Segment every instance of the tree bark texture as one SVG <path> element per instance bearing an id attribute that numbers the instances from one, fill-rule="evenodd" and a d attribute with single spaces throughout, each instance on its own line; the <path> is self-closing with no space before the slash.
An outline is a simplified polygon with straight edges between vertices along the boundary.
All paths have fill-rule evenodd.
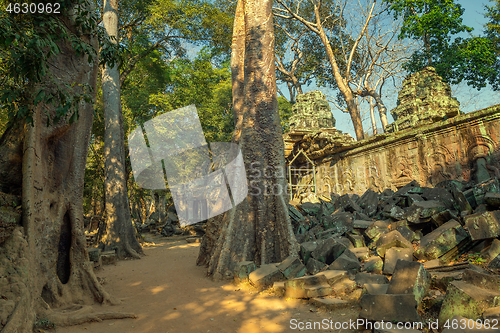
<path id="1" fill-rule="evenodd" d="M 235 104 L 233 112 L 243 117 L 239 144 L 243 155 L 249 188 L 248 196 L 237 206 L 224 214 L 212 219 L 207 227 L 209 240 L 200 248 L 199 264 L 208 264 L 208 274 L 216 279 L 232 277 L 235 265 L 239 262 L 248 260 L 253 261 L 258 265 L 280 262 L 290 255 L 298 254 L 298 245 L 292 230 L 287 208 L 284 147 L 278 109 L 275 70 L 273 17 L 271 0 L 240 0 L 236 14 L 233 43 L 233 51 L 241 54 L 232 54 L 232 60 L 241 63 L 241 57 L 244 57 L 244 68 L 233 63 L 232 67 L 244 71 L 241 83 L 241 72 L 233 73 L 233 87 L 243 84 L 243 102 L 240 109 Z M 245 38 L 244 50 L 234 45 L 242 45 Z M 244 28 L 245 34 L 239 34 Z"/>
<path id="2" fill-rule="evenodd" d="M 119 70 L 117 64 L 113 67 L 106 65 L 103 74 L 102 81 L 105 125 L 104 146 L 105 168 L 105 203 L 106 221 L 104 225 L 106 229 L 100 240 L 104 246 L 106 250 L 115 250 L 119 258 L 126 257 L 140 258 L 139 254 L 143 253 L 142 248 L 135 236 L 135 229 L 132 223 L 128 199 L 126 177 L 123 119 L 121 109 L 120 86 Z M 105 0 L 104 5 L 103 24 L 108 37 L 115 37 L 114 42 L 118 41 L 118 0 Z"/>
<path id="3" fill-rule="evenodd" d="M 0 164 L 2 176 L 6 172 L 5 167 L 23 171 L 21 179 L 15 177 L 6 185 L 2 183 L 2 190 L 9 190 L 13 193 L 22 192 L 22 226 L 17 227 L 0 247 L 0 294 L 4 296 L 0 310 L 2 317 L 7 314 L 7 323 L 0 323 L 0 330 L 5 333 L 18 332 L 32 332 L 35 319 L 45 318 L 59 326 L 73 324 L 98 317 L 99 314 L 86 315 L 80 311 L 76 314 L 70 311 L 58 313 L 57 308 L 73 308 L 82 309 L 84 304 L 91 304 L 95 301 L 117 303 L 100 285 L 95 275 L 86 250 L 83 216 L 83 196 L 84 174 L 93 116 L 93 104 L 82 101 L 79 105 L 79 119 L 74 123 L 68 124 L 69 115 L 58 123 L 47 125 L 47 114 L 53 117 L 56 111 L 55 105 L 39 103 L 33 110 L 33 125 L 20 120 L 15 126 L 11 126 L 2 137 L 0 151 L 8 151 L 9 155 L 3 155 Z M 92 87 L 95 98 L 97 71 L 97 61 L 88 62 L 87 57 L 75 53 L 71 41 L 62 40 L 57 43 L 61 53 L 49 59 L 47 78 L 57 78 L 59 86 L 73 87 L 71 93 L 77 96 L 81 91 L 81 86 L 86 84 Z M 59 18 L 66 28 L 96 50 L 97 40 L 93 35 L 80 35 L 71 17 L 63 14 Z M 45 79 L 33 89 L 42 88 L 47 94 L 56 92 L 57 88 L 51 79 Z M 118 313 L 110 316 L 119 317 Z"/>

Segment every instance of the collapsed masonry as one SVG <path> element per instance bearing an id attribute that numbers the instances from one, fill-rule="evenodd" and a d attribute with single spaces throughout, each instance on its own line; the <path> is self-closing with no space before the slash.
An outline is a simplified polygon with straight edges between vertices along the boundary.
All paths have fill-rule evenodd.
<path id="1" fill-rule="evenodd" d="M 449 87 L 430 67 L 406 79 L 395 109 L 391 111 L 395 121 L 386 128 L 386 133 L 358 142 L 333 128 L 319 126 L 319 121 L 307 121 L 303 117 L 315 117 L 299 97 L 294 111 L 299 113 L 292 123 L 291 130 L 284 138 L 287 158 L 294 168 L 306 167 L 310 159 L 315 165 L 314 176 L 311 171 L 292 177 L 290 185 L 310 185 L 314 179 L 314 193 L 306 195 L 298 188 L 288 206 L 293 229 L 301 248 L 299 257 L 289 257 L 283 262 L 256 267 L 253 262 L 241 262 L 235 272 L 235 280 L 247 280 L 258 288 L 271 288 L 287 297 L 308 299 L 315 304 L 332 309 L 358 304 L 360 308 L 359 317 L 374 322 L 423 322 L 438 319 L 443 332 L 460 332 L 454 326 L 445 327 L 447 319 L 499 320 L 500 316 L 500 206 L 499 163 L 500 107 L 496 106 L 465 115 L 460 113 L 456 99 L 452 98 Z M 302 98 L 310 105 L 315 103 L 312 97 L 322 100 L 322 94 L 313 93 Z M 472 329 L 476 324 L 465 322 Z"/>

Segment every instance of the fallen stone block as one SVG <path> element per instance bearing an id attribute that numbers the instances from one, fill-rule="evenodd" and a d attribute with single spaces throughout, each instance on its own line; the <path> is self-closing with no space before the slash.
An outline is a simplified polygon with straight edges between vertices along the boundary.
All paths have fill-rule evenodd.
<path id="1" fill-rule="evenodd" d="M 427 261 L 423 263 L 425 269 L 436 267 L 442 266 L 444 264 L 439 260 L 441 259 L 433 259 L 428 261 Z"/>
<path id="2" fill-rule="evenodd" d="M 428 201 L 435 200 L 433 201 L 438 201 L 442 203 L 449 209 L 455 209 L 455 201 L 453 195 L 447 190 L 443 188 L 433 187 L 435 188 L 425 188 L 422 193 L 421 196 Z"/>
<path id="3" fill-rule="evenodd" d="M 336 259 L 346 250 L 346 246 L 332 238 L 328 238 L 321 242 L 319 242 L 317 247 L 311 254 L 312 257 L 321 262 L 325 263 L 329 265 Z"/>
<path id="4" fill-rule="evenodd" d="M 386 205 L 383 210 L 382 213 L 383 216 L 391 218 L 395 220 L 400 220 L 404 218 L 405 211 L 400 207 L 395 205 Z"/>
<path id="5" fill-rule="evenodd" d="M 375 244 L 377 248 L 377 253 L 381 258 L 385 257 L 385 253 L 388 249 L 393 247 L 406 248 L 413 248 L 412 243 L 406 239 L 401 235 L 399 231 L 395 230 L 381 236 L 376 242 Z"/>
<path id="6" fill-rule="evenodd" d="M 422 264 L 414 261 L 398 260 L 395 267 L 393 275 L 388 287 L 387 294 L 413 294 L 418 305 L 420 304 L 429 290 L 431 278 L 430 273 L 426 271 Z"/>
<path id="7" fill-rule="evenodd" d="M 488 206 L 489 206 L 495 209 L 500 209 L 500 193 L 493 193 L 489 192 L 485 194 L 484 199 Z"/>
<path id="8" fill-rule="evenodd" d="M 364 261 L 364 271 L 368 273 L 381 274 L 383 269 L 384 263 L 382 259 L 378 256 L 374 256 L 369 258 Z"/>
<path id="9" fill-rule="evenodd" d="M 312 252 L 318 247 L 318 243 L 315 241 L 311 241 L 309 242 L 305 242 L 300 244 L 300 256 L 303 262 L 306 264 L 311 256 Z"/>
<path id="10" fill-rule="evenodd" d="M 353 223 L 353 228 L 356 229 L 367 229 L 371 224 L 375 223 L 375 221 L 367 220 L 354 220 Z"/>
<path id="11" fill-rule="evenodd" d="M 313 275 L 318 273 L 328 268 L 328 265 L 317 260 L 313 258 L 310 258 L 307 263 L 306 268 L 308 273 Z"/>
<path id="12" fill-rule="evenodd" d="M 467 230 L 470 235 L 472 240 L 479 240 L 493 238 L 500 236 L 500 211 L 487 211 L 487 212 L 472 214 L 464 217 L 464 223 Z"/>
<path id="13" fill-rule="evenodd" d="M 298 257 L 294 256 L 290 256 L 277 266 L 278 268 L 286 279 L 291 279 L 299 277 L 304 276 L 307 270 Z"/>
<path id="14" fill-rule="evenodd" d="M 360 248 L 365 247 L 364 237 L 363 236 L 358 234 L 358 235 L 352 233 L 348 233 L 347 236 L 347 237 L 355 248 Z"/>
<path id="15" fill-rule="evenodd" d="M 491 260 L 500 254 L 500 240 L 496 239 L 494 239 L 488 248 L 485 249 L 482 253 L 483 257 L 484 257 Z"/>
<path id="16" fill-rule="evenodd" d="M 288 207 L 289 215 L 292 221 L 293 222 L 297 223 L 300 222 L 305 221 L 305 219 L 304 215 L 292 205 L 289 204 Z"/>
<path id="17" fill-rule="evenodd" d="M 390 223 L 382 221 L 377 221 L 373 223 L 365 230 L 365 235 L 374 241 L 377 241 L 382 235 L 387 233 L 390 231 L 389 228 Z"/>
<path id="18" fill-rule="evenodd" d="M 467 233 L 457 221 L 454 220 L 447 222 L 423 237 L 420 241 L 419 247 L 414 254 L 418 260 L 426 259 L 427 260 L 436 259 L 442 256 L 454 248 L 462 241 L 468 237 Z"/>
<path id="19" fill-rule="evenodd" d="M 369 249 L 366 247 L 358 247 L 360 248 L 356 248 L 349 250 L 353 253 L 354 253 L 358 260 L 364 260 L 370 257 Z"/>
<path id="20" fill-rule="evenodd" d="M 344 309 L 350 305 L 351 305 L 351 303 L 345 300 L 340 299 L 340 298 L 329 297 L 325 297 L 323 298 L 314 298 L 310 299 L 310 303 L 316 306 L 316 307 L 323 308 L 329 310 L 331 310 Z"/>
<path id="21" fill-rule="evenodd" d="M 477 205 L 485 204 L 486 203 L 485 198 L 486 194 L 489 193 L 500 193 L 500 187 L 499 180 L 495 178 L 492 178 L 474 186 L 471 190 L 473 191 L 474 197 L 475 200 Z"/>
<path id="22" fill-rule="evenodd" d="M 414 194 L 410 193 L 406 195 L 405 195 L 407 199 L 407 205 L 408 207 L 412 205 L 413 203 L 417 202 L 426 201 L 418 194 Z"/>
<path id="23" fill-rule="evenodd" d="M 115 251 L 103 251 L 101 254 L 100 259 L 101 257 L 102 263 L 103 265 L 107 265 L 116 264 L 117 260 L 116 254 Z"/>
<path id="24" fill-rule="evenodd" d="M 500 269 L 500 255 L 499 253 L 493 260 L 492 259 L 488 265 L 488 268 L 491 269 Z"/>
<path id="25" fill-rule="evenodd" d="M 300 204 L 300 209 L 306 213 L 307 214 L 312 216 L 317 214 L 319 211 L 321 207 L 320 203 L 316 203 L 306 202 L 301 205 Z"/>
<path id="26" fill-rule="evenodd" d="M 414 242 L 412 241 L 416 240 L 416 235 L 408 226 L 404 225 L 399 225 L 401 226 L 397 226 L 395 230 L 397 230 L 404 238 L 410 242 Z"/>
<path id="27" fill-rule="evenodd" d="M 351 280 L 347 275 L 340 280 L 334 283 L 330 284 L 335 294 L 350 294 L 357 290 L 360 292 L 359 296 L 355 296 L 356 300 L 357 301 L 361 295 L 361 289 L 357 289 L 357 285 L 355 281 Z"/>
<path id="28" fill-rule="evenodd" d="M 368 294 L 377 295 L 386 294 L 389 284 L 387 283 L 381 284 L 377 284 L 367 283 L 363 285 L 363 294 Z"/>
<path id="29" fill-rule="evenodd" d="M 458 220 L 458 217 L 454 214 L 448 209 L 446 210 L 438 213 L 432 216 L 431 217 L 431 221 L 438 227 L 451 220 Z"/>
<path id="30" fill-rule="evenodd" d="M 363 212 L 363 210 L 355 201 L 350 198 L 349 194 L 345 194 L 341 196 L 335 201 L 335 208 L 337 209 L 341 209 L 347 212 L 353 213 L 354 212 Z"/>
<path id="31" fill-rule="evenodd" d="M 327 296 L 332 294 L 332 289 L 328 283 L 326 277 L 322 275 L 316 275 L 312 276 L 307 276 L 291 280 L 285 281 L 285 297 L 294 298 L 311 298 L 316 297 Z"/>
<path id="32" fill-rule="evenodd" d="M 273 285 L 273 283 L 284 279 L 284 276 L 276 265 L 277 264 L 265 264 L 249 274 L 249 280 L 252 285 L 259 289 L 264 289 L 269 287 Z"/>
<path id="33" fill-rule="evenodd" d="M 361 269 L 361 265 L 359 261 L 355 255 L 349 250 L 346 249 L 338 258 L 329 265 L 329 269 L 332 270 L 344 270 L 353 273 Z"/>
<path id="34" fill-rule="evenodd" d="M 444 323 L 449 319 L 456 315 L 476 320 L 481 318 L 482 313 L 488 308 L 498 306 L 500 303 L 500 293 L 487 290 L 467 283 L 462 281 L 453 281 L 448 286 L 444 300 L 439 315 L 439 322 Z"/>
<path id="35" fill-rule="evenodd" d="M 329 285 L 332 286 L 343 279 L 348 277 L 348 272 L 343 270 L 326 270 L 317 274 L 317 275 L 321 275 L 325 277 Z"/>
<path id="36" fill-rule="evenodd" d="M 382 294 L 378 295 L 366 294 L 362 296 L 360 303 L 362 309 L 358 317 L 373 321 L 382 321 L 409 322 L 419 322 L 421 319 L 417 312 L 417 303 L 413 295 Z"/>
<path id="37" fill-rule="evenodd" d="M 461 271 L 453 271 L 449 272 L 431 272 L 431 287 L 445 291 L 447 290 L 449 284 L 454 281 L 461 280 L 463 272 Z"/>
<path id="38" fill-rule="evenodd" d="M 249 274 L 256 270 L 256 266 L 254 262 L 252 261 L 245 261 L 237 263 L 234 272 L 234 278 L 236 283 L 245 282 L 249 281 Z"/>
<path id="39" fill-rule="evenodd" d="M 284 295 L 285 291 L 285 287 L 284 283 L 286 282 L 282 281 L 278 281 L 273 283 L 273 287 L 272 288 L 275 293 L 280 295 Z"/>
<path id="40" fill-rule="evenodd" d="M 384 260 L 383 273 L 385 274 L 392 275 L 394 271 L 397 261 L 401 259 L 401 260 L 412 261 L 413 259 L 413 249 L 407 248 L 400 248 L 394 247 L 387 250 L 385 256 Z"/>
<path id="41" fill-rule="evenodd" d="M 493 275 L 486 272 L 479 272 L 475 270 L 466 269 L 463 273 L 462 281 L 473 285 L 481 288 L 496 292 L 500 292 L 500 275 Z"/>
<path id="42" fill-rule="evenodd" d="M 430 217 L 434 215 L 447 209 L 447 207 L 440 201 L 431 200 L 429 201 L 415 202 L 406 212 L 404 216 L 410 223 L 417 224 L 426 222 L 430 221 Z"/>
<path id="43" fill-rule="evenodd" d="M 495 319 L 500 325 L 500 306 L 496 306 L 498 307 L 494 307 L 486 309 L 483 313 L 483 319 L 485 320 L 489 320 L 490 322 L 490 323 Z M 496 326 L 500 329 L 500 327 Z"/>
<path id="44" fill-rule="evenodd" d="M 322 221 L 325 231 L 331 229 L 336 233 L 342 234 L 353 231 L 353 215 L 348 212 L 339 212 L 328 216 L 323 217 Z"/>
<path id="45" fill-rule="evenodd" d="M 356 274 L 355 279 L 356 283 L 360 286 L 362 287 L 366 284 L 388 284 L 389 282 L 388 278 L 387 277 L 382 275 L 372 274 L 360 272 Z"/>
<path id="46" fill-rule="evenodd" d="M 101 253 L 101 249 L 97 248 L 91 248 L 93 249 L 88 249 L 89 259 L 90 261 L 95 262 L 99 262 L 100 257 Z"/>
<path id="47" fill-rule="evenodd" d="M 369 216 L 372 216 L 376 214 L 378 208 L 379 198 L 379 194 L 369 189 L 362 195 L 358 201 L 359 206 L 362 208 L 364 213 Z"/>

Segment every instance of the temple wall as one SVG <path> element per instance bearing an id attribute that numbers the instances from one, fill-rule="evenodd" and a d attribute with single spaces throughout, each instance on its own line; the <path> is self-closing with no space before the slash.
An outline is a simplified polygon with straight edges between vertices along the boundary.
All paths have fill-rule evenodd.
<path id="1" fill-rule="evenodd" d="M 490 175 L 499 177 L 500 159 L 500 104 L 492 107 L 417 128 L 388 134 L 384 133 L 352 144 L 341 152 L 322 156 L 313 160 L 316 166 L 316 179 L 318 192 L 335 192 L 339 194 L 352 193 L 362 194 L 368 189 L 379 191 L 389 188 L 395 190 L 413 180 L 417 180 L 422 186 L 433 186 L 446 179 L 453 179 L 467 181 L 473 180 L 478 160 L 482 161 Z M 300 184 L 312 184 L 312 174 L 310 173 L 301 178 Z"/>

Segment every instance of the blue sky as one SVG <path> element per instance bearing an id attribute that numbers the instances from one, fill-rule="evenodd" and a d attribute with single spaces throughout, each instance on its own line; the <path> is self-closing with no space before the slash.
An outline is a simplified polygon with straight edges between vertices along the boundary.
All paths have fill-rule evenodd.
<path id="1" fill-rule="evenodd" d="M 484 88 L 478 91 L 463 84 L 457 87 L 452 87 L 452 95 L 458 99 L 461 105 L 461 110 L 467 113 L 500 103 L 500 92 L 494 92 L 488 87 Z M 485 11 L 483 6 L 491 4 L 490 1 L 484 1 L 465 0 L 457 2 L 465 8 L 463 19 L 463 23 L 468 26 L 474 28 L 473 35 L 480 35 L 486 20 L 483 15 Z M 355 138 L 355 135 L 349 115 L 340 111 L 331 105 L 333 114 L 337 121 L 337 129 L 349 133 Z M 389 122 L 393 121 L 390 111 L 396 106 L 397 91 L 387 93 L 386 103 L 387 105 Z M 365 130 L 371 127 L 368 116 L 363 124 Z M 334 96 L 335 92 L 325 90 L 323 87 L 321 90 L 326 94 Z M 316 89 L 313 85 L 304 88 L 304 92 Z M 287 90 L 284 85 L 281 90 L 285 93 Z"/>

